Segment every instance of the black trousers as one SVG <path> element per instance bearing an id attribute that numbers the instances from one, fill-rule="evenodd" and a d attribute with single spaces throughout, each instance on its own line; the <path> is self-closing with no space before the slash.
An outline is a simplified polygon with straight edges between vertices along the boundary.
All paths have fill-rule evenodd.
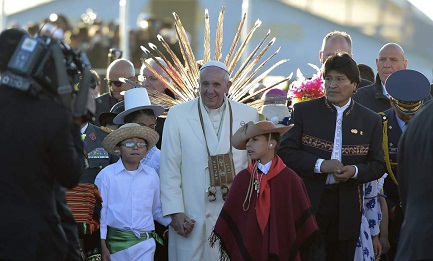
<path id="1" fill-rule="evenodd" d="M 339 211 L 340 213 L 339 204 L 339 188 L 337 184 L 333 185 L 327 185 L 321 198 L 316 216 L 316 218 L 322 239 L 321 254 L 316 254 L 318 257 L 316 260 L 336 261 L 353 261 L 357 240 L 339 240 Z M 320 258 L 321 255 L 324 258 Z"/>

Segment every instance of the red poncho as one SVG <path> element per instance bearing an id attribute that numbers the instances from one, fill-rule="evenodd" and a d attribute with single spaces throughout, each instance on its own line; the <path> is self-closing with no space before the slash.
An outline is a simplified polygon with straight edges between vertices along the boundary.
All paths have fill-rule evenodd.
<path id="1" fill-rule="evenodd" d="M 252 165 L 242 171 L 235 177 L 229 193 L 210 239 L 212 247 L 216 241 L 220 241 L 221 260 L 227 259 L 236 260 L 301 260 L 299 252 L 300 247 L 318 234 L 318 226 L 310 210 L 311 207 L 304 184 L 298 175 L 293 171 L 285 166 L 279 157 L 275 155 L 269 173 L 264 175 L 260 187 L 260 196 L 258 201 L 257 193 L 253 190 L 249 210 L 243 211 L 243 205 L 250 181 Z"/>

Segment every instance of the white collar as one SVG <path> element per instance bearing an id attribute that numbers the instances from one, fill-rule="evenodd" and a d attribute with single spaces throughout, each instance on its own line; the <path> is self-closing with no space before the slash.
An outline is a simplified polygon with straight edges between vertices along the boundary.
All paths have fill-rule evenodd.
<path id="1" fill-rule="evenodd" d="M 332 105 L 336 108 L 337 112 L 342 112 L 346 110 L 349 106 L 351 102 L 351 98 L 349 98 L 348 102 L 344 105 L 340 107 L 334 104 Z"/>
<path id="2" fill-rule="evenodd" d="M 386 89 L 385 85 L 381 82 L 382 90 L 383 95 L 387 97 L 388 99 L 390 96 Z"/>
<path id="3" fill-rule="evenodd" d="M 257 168 L 261 170 L 264 173 L 262 174 L 267 174 L 269 172 L 272 162 L 272 161 L 269 162 L 265 164 L 261 164 L 260 161 L 257 166 Z"/>
<path id="4" fill-rule="evenodd" d="M 81 129 L 81 134 L 84 134 L 86 131 L 89 124 L 87 122 Z"/>

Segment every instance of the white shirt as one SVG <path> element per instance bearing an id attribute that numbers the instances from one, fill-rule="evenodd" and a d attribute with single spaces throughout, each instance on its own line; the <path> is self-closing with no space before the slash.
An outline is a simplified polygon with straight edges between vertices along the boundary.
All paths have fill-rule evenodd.
<path id="1" fill-rule="evenodd" d="M 206 106 L 204 106 L 209 116 L 211 122 L 216 134 L 219 140 L 220 136 L 222 122 L 222 118 L 224 114 L 226 105 L 226 101 L 224 99 L 223 105 L 216 109 L 211 109 Z"/>
<path id="2" fill-rule="evenodd" d="M 88 125 L 88 123 L 86 123 L 81 129 L 81 134 L 84 134 L 86 132 Z"/>
<path id="3" fill-rule="evenodd" d="M 387 97 L 388 99 L 390 96 L 387 91 L 385 86 L 381 81 L 382 91 L 383 95 Z"/>
<path id="4" fill-rule="evenodd" d="M 258 163 L 257 167 L 261 170 L 263 174 L 267 174 L 269 171 L 272 164 L 272 161 L 269 162 L 265 164 Z"/>
<path id="5" fill-rule="evenodd" d="M 402 131 L 403 133 L 406 129 L 407 125 L 407 123 L 402 120 L 396 115 L 395 116 L 396 120 L 398 124 Z"/>
<path id="6" fill-rule="evenodd" d="M 141 163 L 151 167 L 156 171 L 159 176 L 160 164 L 160 150 L 155 146 L 154 146 L 147 152 L 145 156 L 141 161 Z"/>
<path id="7" fill-rule="evenodd" d="M 344 111 L 348 108 L 351 102 L 351 97 L 348 102 L 344 105 L 341 107 L 334 105 L 334 108 L 335 106 L 337 112 L 336 125 L 334 137 L 334 143 L 333 150 L 331 155 L 331 159 L 336 159 L 340 161 L 341 162 L 342 140 L 342 131 L 343 115 Z M 321 165 L 324 160 L 325 159 L 319 159 L 316 161 L 315 168 L 315 173 L 321 173 L 320 168 Z M 326 184 L 334 184 L 338 182 L 334 178 L 333 174 L 328 174 L 327 177 Z M 355 174 L 352 178 L 357 178 L 357 173 L 358 171 L 356 166 L 354 166 L 355 168 Z"/>
<path id="8" fill-rule="evenodd" d="M 166 227 L 171 221 L 171 217 L 163 217 L 160 200 L 160 184 L 158 175 L 153 168 L 140 163 L 138 169 L 134 171 L 127 171 L 125 168 L 120 158 L 116 163 L 106 166 L 97 176 L 95 183 L 99 189 L 102 199 L 102 206 L 100 224 L 101 239 L 106 239 L 107 231 L 107 226 L 126 231 L 130 231 L 140 238 L 140 233 L 149 232 L 154 230 L 154 219 Z"/>

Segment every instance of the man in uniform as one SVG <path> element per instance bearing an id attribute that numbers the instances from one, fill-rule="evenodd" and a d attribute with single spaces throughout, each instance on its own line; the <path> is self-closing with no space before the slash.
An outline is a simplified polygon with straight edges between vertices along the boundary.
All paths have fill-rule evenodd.
<path id="1" fill-rule="evenodd" d="M 387 144 L 384 148 L 384 155 L 388 176 L 385 180 L 384 185 L 384 192 L 387 197 L 386 199 L 388 207 L 389 219 L 389 240 L 391 244 L 391 248 L 387 254 L 388 260 L 394 260 L 401 227 L 403 219 L 403 213 L 398 192 L 397 170 L 397 162 L 398 146 L 400 137 L 405 130 L 409 122 L 422 106 L 423 100 L 429 96 L 430 90 L 429 80 L 422 74 L 417 71 L 407 69 L 398 71 L 390 75 L 386 82 L 386 90 L 390 96 L 390 103 L 392 108 L 385 111 L 382 115 L 383 117 L 384 145 Z"/>

